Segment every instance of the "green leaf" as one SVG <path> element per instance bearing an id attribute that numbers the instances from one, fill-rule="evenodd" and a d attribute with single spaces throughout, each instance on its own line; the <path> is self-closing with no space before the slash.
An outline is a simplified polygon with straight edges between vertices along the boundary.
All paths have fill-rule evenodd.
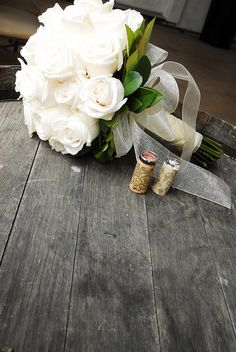
<path id="1" fill-rule="evenodd" d="M 141 38 L 143 34 L 143 33 L 139 27 L 134 33 L 134 39 L 135 39 L 140 36 Z"/>
<path id="2" fill-rule="evenodd" d="M 126 72 L 132 71 L 135 70 L 136 67 L 138 63 L 139 59 L 139 51 L 137 48 L 128 58 L 126 64 Z"/>
<path id="3" fill-rule="evenodd" d="M 122 113 L 130 111 L 129 110 L 129 109 L 127 105 L 128 104 L 124 104 L 117 113 L 119 115 L 123 114 Z"/>
<path id="4" fill-rule="evenodd" d="M 111 120 L 104 122 L 106 123 L 106 127 L 107 126 L 110 128 L 114 128 L 116 124 L 117 123 L 119 118 L 119 114 L 117 113 L 115 113 Z"/>
<path id="5" fill-rule="evenodd" d="M 134 41 L 135 37 L 134 38 L 134 33 L 128 25 L 125 25 L 126 29 L 127 38 L 128 42 L 128 47 L 127 49 L 128 53 L 128 57 L 130 54 L 130 50 Z"/>
<path id="6" fill-rule="evenodd" d="M 129 110 L 133 112 L 137 112 L 142 106 L 142 105 L 141 101 L 137 98 L 133 96 L 130 96 L 128 100 Z"/>
<path id="7" fill-rule="evenodd" d="M 130 51 L 131 55 L 135 50 L 138 50 L 138 46 L 140 41 L 142 37 L 139 35 L 138 35 L 133 42 L 132 46 L 131 47 Z"/>
<path id="8" fill-rule="evenodd" d="M 115 146 L 114 139 L 112 139 L 110 143 L 111 149 L 112 147 L 114 149 L 114 153 L 116 151 Z"/>
<path id="9" fill-rule="evenodd" d="M 94 154 L 95 158 L 100 159 L 105 151 L 108 149 L 109 145 L 109 143 L 105 143 L 101 150 L 95 152 Z"/>
<path id="10" fill-rule="evenodd" d="M 107 151 L 107 153 L 109 157 L 113 158 L 114 154 L 115 154 L 115 149 L 112 149 L 114 148 L 110 145 Z"/>
<path id="11" fill-rule="evenodd" d="M 135 95 L 135 99 L 136 98 L 140 101 L 142 105 L 138 111 L 138 112 L 142 112 L 143 111 L 147 108 L 151 106 L 152 102 L 155 100 L 157 93 L 157 91 L 151 88 L 147 87 L 141 87 L 136 91 Z"/>
<path id="12" fill-rule="evenodd" d="M 143 79 L 142 84 L 143 86 L 146 83 L 150 75 L 151 71 L 151 65 L 150 61 L 147 56 L 144 55 L 139 61 L 137 66 L 136 71 L 140 73 Z"/>
<path id="13" fill-rule="evenodd" d="M 154 99 L 152 103 L 149 107 L 151 107 L 160 102 L 163 98 L 164 97 L 162 93 L 156 90 L 156 94 L 157 92 L 156 97 L 155 99 Z"/>
<path id="14" fill-rule="evenodd" d="M 138 72 L 134 71 L 130 71 L 125 75 L 124 84 L 125 96 L 128 96 L 135 92 L 141 85 L 142 83 L 142 77 Z"/>
<path id="15" fill-rule="evenodd" d="M 106 124 L 107 121 L 102 119 L 100 119 L 99 122 L 100 129 L 103 135 L 106 135 L 109 129 L 109 128 Z"/>
<path id="16" fill-rule="evenodd" d="M 156 18 L 154 17 L 148 24 L 145 29 L 143 36 L 139 43 L 139 58 L 141 58 L 146 52 L 147 47 L 148 43 L 149 43 L 153 28 L 155 21 Z"/>
<path id="17" fill-rule="evenodd" d="M 105 142 L 110 142 L 113 137 L 111 130 L 110 131 L 106 138 L 105 137 Z"/>
<path id="18" fill-rule="evenodd" d="M 144 33 L 145 29 L 146 20 L 144 19 L 140 27 L 139 27 L 142 33 Z"/>

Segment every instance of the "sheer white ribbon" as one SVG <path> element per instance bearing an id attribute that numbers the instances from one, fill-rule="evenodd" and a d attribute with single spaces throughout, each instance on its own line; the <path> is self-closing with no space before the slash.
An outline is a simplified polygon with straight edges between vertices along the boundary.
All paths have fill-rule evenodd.
<path id="1" fill-rule="evenodd" d="M 229 187 L 226 183 L 207 171 L 193 164 L 188 162 L 191 158 L 193 152 L 197 150 L 202 141 L 202 135 L 196 132 L 196 121 L 200 103 L 200 92 L 192 76 L 184 66 L 175 62 L 168 62 L 160 63 L 167 58 L 167 52 L 149 43 L 147 55 L 152 65 L 152 70 L 146 85 L 154 88 L 160 91 L 164 96 L 161 102 L 139 114 L 129 113 L 122 114 L 113 132 L 117 156 L 120 157 L 128 153 L 128 152 L 134 144 L 137 159 L 142 150 L 147 149 L 157 153 L 159 160 L 159 164 L 165 160 L 171 153 L 169 150 L 148 135 L 143 129 L 147 129 L 157 136 L 171 144 L 176 145 L 181 141 L 178 135 L 183 135 L 182 142 L 183 146 L 180 160 L 181 166 L 174 183 L 174 187 L 214 202 L 229 208 L 231 207 L 231 195 Z M 184 97 L 182 109 L 182 121 L 171 115 L 175 110 L 179 101 L 179 91 L 176 79 L 187 81 L 187 88 Z"/>

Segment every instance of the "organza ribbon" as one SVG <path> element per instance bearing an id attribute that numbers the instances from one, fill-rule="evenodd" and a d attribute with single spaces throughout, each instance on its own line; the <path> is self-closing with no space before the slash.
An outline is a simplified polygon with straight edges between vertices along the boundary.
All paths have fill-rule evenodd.
<path id="1" fill-rule="evenodd" d="M 160 91 L 164 96 L 161 102 L 139 114 L 129 113 L 123 113 L 120 117 L 116 126 L 113 131 L 117 157 L 127 154 L 133 144 L 137 159 L 143 150 L 150 150 L 154 152 L 158 155 L 158 162 L 155 173 L 157 173 L 158 168 L 168 157 L 172 156 L 180 160 L 180 169 L 174 182 L 173 187 L 216 203 L 229 208 L 231 207 L 231 194 L 229 186 L 223 181 L 211 173 L 189 162 L 194 151 L 200 146 L 202 139 L 200 133 L 196 142 L 196 121 L 200 103 L 200 92 L 192 76 L 184 66 L 175 62 L 167 62 L 160 64 L 168 56 L 167 52 L 149 43 L 147 55 L 152 65 L 152 70 L 146 85 L 154 88 Z M 174 112 L 179 102 L 179 91 L 176 79 L 187 81 L 187 88 L 184 97 L 182 109 L 182 123 L 184 134 L 183 147 L 180 159 L 143 130 L 147 129 L 160 138 L 174 144 L 176 137 L 167 115 Z"/>

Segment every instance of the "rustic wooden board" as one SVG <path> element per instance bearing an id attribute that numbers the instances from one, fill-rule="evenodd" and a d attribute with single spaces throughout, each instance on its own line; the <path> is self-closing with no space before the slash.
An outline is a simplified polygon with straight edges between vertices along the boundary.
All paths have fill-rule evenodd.
<path id="1" fill-rule="evenodd" d="M 0 205 L 1 203 L 0 210 L 0 262 L 5 249 L 9 236 L 21 199 L 34 157 L 39 143 L 38 139 L 30 139 L 26 128 L 23 122 L 23 110 L 22 103 L 16 102 L 10 102 L 6 103 L 0 103 Z"/>
<path id="2" fill-rule="evenodd" d="M 84 167 L 84 160 L 78 160 L 56 153 L 50 149 L 46 143 L 42 143 L 39 148 L 12 231 L 0 270 L 0 342 L 11 346 L 18 352 L 44 351 L 57 352 L 63 351 L 67 325 L 67 319 L 70 297 L 77 229 L 79 220 Z"/>
<path id="3" fill-rule="evenodd" d="M 0 166 L 0 196 L 1 200 L 0 215 L 0 252 L 2 259 L 0 263 L 0 345 L 8 346 L 18 352 L 81 352 L 166 351 L 233 352 L 236 346 L 235 331 L 235 228 L 236 222 L 235 197 L 236 193 L 235 164 L 232 160 L 222 160 L 217 171 L 230 184 L 233 194 L 233 207 L 231 211 L 179 191 L 173 191 L 166 197 L 158 197 L 150 191 L 146 196 L 139 196 L 129 191 L 128 184 L 134 163 L 132 154 L 103 167 L 90 158 L 78 159 L 63 156 L 51 150 L 47 143 L 41 142 L 38 150 L 39 139 L 30 139 L 23 124 L 22 103 L 0 103 Z"/>
<path id="4" fill-rule="evenodd" d="M 8 65 L 10 66 L 4 65 L 0 65 L 0 100 L 14 100 L 18 98 L 19 97 L 19 93 L 15 92 L 15 73 L 19 70 L 21 66 L 19 65 Z"/>
<path id="5" fill-rule="evenodd" d="M 132 193 L 128 187 L 133 163 L 128 157 L 103 167 L 93 160 L 88 160 L 88 167 L 86 171 L 82 200 L 80 221 L 72 290 L 66 351 L 116 352 L 127 351 L 143 352 L 145 351 L 156 352 L 160 350 L 153 291 L 150 254 L 144 197 Z"/>
<path id="6" fill-rule="evenodd" d="M 205 227 L 208 240 L 211 246 L 217 272 L 218 279 L 221 285 L 222 289 L 234 329 L 236 335 L 236 270 L 235 272 L 236 264 L 236 162 L 227 158 L 223 158 L 217 163 L 215 172 L 231 186 L 232 196 L 232 209 L 230 210 L 221 207 L 214 204 L 210 207 L 208 202 L 200 198 L 198 202 L 203 222 Z"/>
<path id="7" fill-rule="evenodd" d="M 153 265 L 153 275 L 159 325 L 161 351 L 197 351 L 201 352 L 234 351 L 236 342 L 231 320 L 215 267 L 215 263 L 200 215 L 196 198 L 177 190 L 173 190 L 165 197 L 158 197 L 151 191 L 146 197 L 152 261 Z M 213 210 L 209 215 L 213 222 L 216 214 L 208 201 L 208 207 Z"/>

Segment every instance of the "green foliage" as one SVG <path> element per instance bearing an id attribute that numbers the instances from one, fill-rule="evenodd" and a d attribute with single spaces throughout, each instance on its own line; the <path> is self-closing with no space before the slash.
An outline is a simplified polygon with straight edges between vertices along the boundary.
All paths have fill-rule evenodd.
<path id="1" fill-rule="evenodd" d="M 125 96 L 128 96 L 135 92 L 141 85 L 142 83 L 142 77 L 138 72 L 134 71 L 130 71 L 126 73 L 123 84 L 124 86 Z"/>
<path id="2" fill-rule="evenodd" d="M 146 108 L 151 107 L 154 100 L 155 100 L 158 93 L 155 89 L 147 87 L 140 87 L 135 94 L 135 96 L 142 104 L 142 105 L 137 112 L 141 112 L 145 110 Z"/>
<path id="3" fill-rule="evenodd" d="M 127 52 L 129 56 L 132 45 L 134 41 L 134 34 L 130 27 L 127 24 L 126 26 L 126 31 L 128 44 L 127 51 Z"/>
<path id="4" fill-rule="evenodd" d="M 127 73 L 128 72 L 134 70 L 135 70 L 136 67 L 138 63 L 139 59 L 139 56 L 138 47 L 127 59 L 125 67 Z"/>
<path id="5" fill-rule="evenodd" d="M 150 61 L 148 57 L 144 55 L 139 61 L 137 65 L 136 70 L 142 77 L 142 85 L 144 85 L 147 81 L 150 75 L 151 71 L 151 65 Z"/>
<path id="6" fill-rule="evenodd" d="M 129 110 L 136 113 L 142 106 L 142 102 L 137 98 L 133 96 L 131 96 L 130 98 L 129 96 L 128 102 Z"/>
<path id="7" fill-rule="evenodd" d="M 113 129 L 116 125 L 118 121 L 119 117 L 120 116 L 116 113 L 111 120 L 107 121 L 102 119 L 99 120 L 100 128 L 100 134 L 99 136 L 97 145 L 94 150 L 94 155 L 95 159 L 101 163 L 105 163 L 114 159 L 116 151 L 115 148 L 113 134 Z"/>
<path id="8" fill-rule="evenodd" d="M 149 87 L 141 87 L 128 99 L 128 103 L 130 110 L 136 113 L 139 113 L 143 111 L 147 108 L 151 107 L 161 100 L 163 96 L 162 95 L 161 93 L 154 89 Z"/>
<path id="9" fill-rule="evenodd" d="M 147 47 L 148 43 L 149 43 L 153 28 L 156 18 L 153 18 L 148 24 L 145 29 L 142 37 L 139 44 L 139 58 L 141 58 L 146 52 Z"/>

